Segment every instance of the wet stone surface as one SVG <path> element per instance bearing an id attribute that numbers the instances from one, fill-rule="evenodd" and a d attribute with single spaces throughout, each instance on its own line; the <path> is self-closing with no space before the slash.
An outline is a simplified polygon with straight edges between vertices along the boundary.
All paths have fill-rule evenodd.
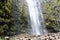
<path id="1" fill-rule="evenodd" d="M 30 35 L 19 35 L 13 40 L 60 40 L 60 33 L 48 33 L 50 34 L 43 35 L 39 35 L 35 36 L 34 34 L 34 36 Z"/>

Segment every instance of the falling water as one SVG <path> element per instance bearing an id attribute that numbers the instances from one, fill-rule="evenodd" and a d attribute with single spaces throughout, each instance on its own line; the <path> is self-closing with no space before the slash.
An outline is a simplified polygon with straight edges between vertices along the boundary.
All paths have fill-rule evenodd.
<path id="1" fill-rule="evenodd" d="M 41 4 L 42 0 L 26 0 L 26 1 L 28 5 L 29 13 L 31 24 L 31 34 L 36 35 L 41 35 L 45 32 L 46 32 L 44 28 L 42 27 L 42 23 L 44 19 L 43 16 L 41 9 Z M 40 17 L 39 18 L 39 16 L 40 16 Z"/>

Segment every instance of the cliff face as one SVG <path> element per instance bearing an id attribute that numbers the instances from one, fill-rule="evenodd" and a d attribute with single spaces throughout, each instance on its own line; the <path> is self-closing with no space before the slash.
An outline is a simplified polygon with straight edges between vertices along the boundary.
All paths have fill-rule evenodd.
<path id="1" fill-rule="evenodd" d="M 13 35 L 22 33 L 26 33 L 27 31 L 27 27 L 30 22 L 27 20 L 31 20 L 29 18 L 28 11 L 27 7 L 28 7 L 26 2 L 24 1 L 26 0 L 0 0 L 0 36 L 3 35 Z M 50 3 L 50 1 L 45 3 L 43 1 L 43 7 L 42 5 L 43 11 L 43 12 L 45 15 L 45 19 L 46 23 L 45 23 L 47 28 L 50 32 L 54 32 L 56 30 L 60 30 L 60 1 L 58 0 L 54 0 L 54 2 L 51 1 Z M 28 24 L 28 22 L 29 22 L 29 23 Z M 30 26 L 30 25 L 29 24 L 29 26 Z M 29 28 L 30 30 L 30 27 Z M 59 34 L 59 33 L 58 32 L 58 34 Z"/>
<path id="2" fill-rule="evenodd" d="M 12 28 L 13 31 L 12 32 L 13 35 L 24 33 L 26 33 L 27 23 L 27 15 L 25 11 L 25 9 L 24 0 L 13 0 L 13 9 L 11 10 L 13 10 L 11 15 L 12 15 L 13 24 L 14 24 Z"/>
<path id="3" fill-rule="evenodd" d="M 43 13 L 45 17 L 45 25 L 46 25 L 47 30 L 49 30 L 50 32 L 55 32 L 56 30 L 60 31 L 60 25 L 59 25 L 60 23 L 59 23 L 59 20 L 60 20 L 60 1 L 59 0 L 49 0 L 50 1 L 46 0 L 42 2 L 42 10 L 43 10 Z M 52 30 L 52 31 L 51 30 Z"/>

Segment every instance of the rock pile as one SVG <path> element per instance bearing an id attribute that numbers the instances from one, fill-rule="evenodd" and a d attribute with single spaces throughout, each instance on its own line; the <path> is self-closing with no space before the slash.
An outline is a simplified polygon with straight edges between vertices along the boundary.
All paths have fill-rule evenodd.
<path id="1" fill-rule="evenodd" d="M 13 40 L 60 40 L 60 33 L 48 33 L 50 34 L 43 35 L 39 35 L 35 36 L 37 35 L 31 36 L 33 35 L 27 36 L 20 37 L 19 35 L 16 39 Z"/>

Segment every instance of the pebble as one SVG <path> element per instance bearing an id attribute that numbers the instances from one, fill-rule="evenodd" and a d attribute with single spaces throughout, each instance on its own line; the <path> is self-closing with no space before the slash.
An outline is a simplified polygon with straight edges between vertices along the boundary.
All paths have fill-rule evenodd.
<path id="1" fill-rule="evenodd" d="M 32 36 L 19 38 L 16 40 L 60 40 L 60 33 L 50 33 L 46 35 L 44 35 L 40 36 L 42 35 L 34 36 L 36 35 Z"/>

